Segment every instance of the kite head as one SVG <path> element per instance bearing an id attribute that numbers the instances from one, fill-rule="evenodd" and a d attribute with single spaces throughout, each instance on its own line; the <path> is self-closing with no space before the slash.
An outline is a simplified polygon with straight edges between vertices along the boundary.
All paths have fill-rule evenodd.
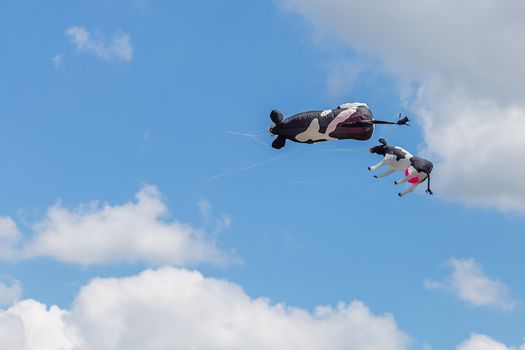
<path id="1" fill-rule="evenodd" d="M 270 114 L 270 119 L 272 120 L 273 124 L 269 125 L 268 132 L 273 135 L 278 135 L 279 133 L 279 127 L 281 124 L 284 118 L 282 113 L 278 110 L 272 110 Z"/>
<path id="2" fill-rule="evenodd" d="M 277 135 L 278 133 L 277 126 L 275 124 L 271 124 L 268 128 L 268 132 L 272 135 Z"/>
<path id="3" fill-rule="evenodd" d="M 373 147 L 369 149 L 370 153 L 375 153 L 381 155 L 385 155 L 386 152 L 385 147 L 388 146 L 388 143 L 386 139 L 382 138 L 380 138 L 379 141 L 382 144 Z"/>

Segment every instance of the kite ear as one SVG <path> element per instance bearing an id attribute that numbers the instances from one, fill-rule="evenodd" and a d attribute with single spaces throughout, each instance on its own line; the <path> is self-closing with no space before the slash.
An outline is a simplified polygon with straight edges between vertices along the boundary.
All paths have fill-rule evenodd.
<path id="1" fill-rule="evenodd" d="M 378 141 L 385 146 L 389 145 L 388 144 L 387 140 L 383 138 L 380 138 Z"/>
<path id="2" fill-rule="evenodd" d="M 272 110 L 270 116 L 271 120 L 277 125 L 281 123 L 283 119 L 283 117 L 282 113 L 278 110 Z"/>

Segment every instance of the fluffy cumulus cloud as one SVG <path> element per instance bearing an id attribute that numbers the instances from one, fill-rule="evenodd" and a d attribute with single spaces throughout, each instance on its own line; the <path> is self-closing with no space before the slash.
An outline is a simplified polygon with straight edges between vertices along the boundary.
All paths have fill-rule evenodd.
<path id="1" fill-rule="evenodd" d="M 21 237 L 21 233 L 18 228 L 15 222 L 11 218 L 7 217 L 0 217 L 0 259 L 7 260 L 14 258 L 14 252 L 19 241 Z"/>
<path id="2" fill-rule="evenodd" d="M 472 334 L 469 339 L 466 340 L 460 344 L 455 348 L 458 350 L 525 350 L 525 344 L 518 348 L 516 347 L 508 346 L 489 337 L 485 335 L 479 334 Z"/>
<path id="3" fill-rule="evenodd" d="M 462 300 L 476 307 L 485 306 L 494 308 L 506 311 L 514 309 L 517 303 L 510 297 L 510 290 L 506 285 L 499 281 L 485 275 L 480 265 L 473 259 L 458 259 L 454 258 L 449 260 L 448 264 L 452 269 L 452 274 L 446 281 L 439 281 L 425 280 L 424 287 L 428 289 L 443 289 L 452 293 Z"/>
<path id="4" fill-rule="evenodd" d="M 109 38 L 99 31 L 92 33 L 80 26 L 73 26 L 66 30 L 66 34 L 79 52 L 84 52 L 96 55 L 98 57 L 105 60 L 119 60 L 128 62 L 132 60 L 133 54 L 133 49 L 129 35 L 120 31 L 114 34 Z"/>
<path id="5" fill-rule="evenodd" d="M 19 281 L 14 281 L 10 283 L 5 283 L 0 280 L 0 305 L 9 305 L 15 302 L 21 298 L 22 294 L 22 289 L 21 285 Z"/>
<path id="6" fill-rule="evenodd" d="M 73 349 L 82 342 L 74 327 L 68 320 L 68 311 L 62 310 L 56 306 L 48 308 L 43 304 L 33 300 L 24 300 L 14 305 L 6 310 L 0 310 L 0 349 L 25 350 L 62 350 Z"/>
<path id="7" fill-rule="evenodd" d="M 359 57 L 373 57 L 375 62 L 380 62 L 381 70 L 398 79 L 405 102 L 418 118 L 423 128 L 426 146 L 425 153 L 435 159 L 437 164 L 433 180 L 438 193 L 447 198 L 471 204 L 525 212 L 525 185 L 521 180 L 525 175 L 525 164 L 520 162 L 521 151 L 525 146 L 525 94 L 522 88 L 522 78 L 525 74 L 525 46 L 517 39 L 525 35 L 525 3 L 517 0 L 507 1 L 485 0 L 415 2 L 408 0 L 391 1 L 323 0 L 280 0 L 283 7 L 306 18 L 314 30 L 315 37 L 355 51 Z"/>
<path id="8" fill-rule="evenodd" d="M 156 270 L 147 270 L 139 275 L 125 278 L 95 279 L 82 288 L 70 310 L 62 310 L 55 306 L 47 308 L 42 304 L 32 300 L 25 300 L 0 313 L 0 348 L 36 350 L 49 349 L 77 349 L 81 350 L 102 349 L 229 349 L 314 349 L 399 350 L 408 348 L 408 336 L 400 331 L 391 315 L 374 315 L 363 303 L 356 301 L 335 307 L 325 306 L 317 307 L 313 312 L 280 304 L 275 304 L 264 298 L 252 299 L 238 285 L 222 280 L 207 278 L 197 272 L 167 267 Z"/>
<path id="9" fill-rule="evenodd" d="M 32 226 L 32 238 L 22 239 L 14 221 L 8 218 L 0 219 L 0 257 L 7 257 L 23 259 L 46 256 L 65 262 L 87 265 L 122 261 L 133 262 L 141 261 L 150 263 L 184 265 L 201 262 L 226 263 L 235 259 L 219 250 L 209 235 L 186 224 L 165 220 L 168 210 L 160 192 L 154 186 L 146 186 L 136 194 L 135 201 L 118 205 L 102 204 L 95 202 L 80 206 L 72 211 L 59 204 L 50 207 L 44 218 Z M 13 248 L 17 245 L 21 246 L 17 249 Z"/>

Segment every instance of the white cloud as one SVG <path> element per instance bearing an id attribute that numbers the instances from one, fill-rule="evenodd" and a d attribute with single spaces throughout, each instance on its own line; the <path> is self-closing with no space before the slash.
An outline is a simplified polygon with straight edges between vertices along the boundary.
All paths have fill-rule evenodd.
<path id="1" fill-rule="evenodd" d="M 81 350 L 110 349 L 203 349 L 254 349 L 314 349 L 399 350 L 408 348 L 408 336 L 399 330 L 392 315 L 374 315 L 362 302 L 356 301 L 349 304 L 340 304 L 336 307 L 320 306 L 312 312 L 271 302 L 265 298 L 252 299 L 237 285 L 227 281 L 203 277 L 200 273 L 168 267 L 157 270 L 148 270 L 136 276 L 121 278 L 95 279 L 82 288 L 70 310 L 62 310 L 54 306 L 48 309 L 37 301 L 26 300 L 0 313 L 0 333 L 11 334 L 11 343 L 26 344 L 25 349 L 77 349 Z M 20 332 L 23 326 L 25 333 Z"/>
<path id="2" fill-rule="evenodd" d="M 131 262 L 143 261 L 147 263 L 185 265 L 201 262 L 226 263 L 235 259 L 220 251 L 212 240 L 203 232 L 180 222 L 163 220 L 168 211 L 160 193 L 154 186 L 146 186 L 136 194 L 135 201 L 119 205 L 101 204 L 94 202 L 80 206 L 72 211 L 58 204 L 49 208 L 44 218 L 32 226 L 33 234 L 31 238 L 20 243 L 21 247 L 18 251 L 6 250 L 6 256 L 16 256 L 20 259 L 46 256 L 65 262 L 87 265 L 122 261 Z M 4 225 L 4 233 L 7 238 L 6 246 L 13 246 L 13 240 L 20 236 L 12 219 L 3 219 Z"/>
<path id="3" fill-rule="evenodd" d="M 470 97 L 462 91 L 456 91 L 455 95 L 448 94 L 443 95 L 439 104 L 427 97 L 440 95 L 422 89 L 421 98 L 427 101 L 419 110 L 419 114 L 424 119 L 424 132 L 428 150 L 441 160 L 433 180 L 437 179 L 443 195 L 451 199 L 461 200 L 467 204 L 497 207 L 502 210 L 517 210 L 525 213 L 525 184 L 520 180 L 525 174 L 525 167 L 516 157 L 525 146 L 525 110 L 517 105 L 502 106 L 491 100 L 483 100 Z M 450 116 L 454 115 L 458 118 L 436 118 L 435 115 Z"/>
<path id="4" fill-rule="evenodd" d="M 334 42 L 340 47 L 350 47 L 360 56 L 372 57 L 381 62 L 384 72 L 397 78 L 403 87 L 417 85 L 416 89 L 402 89 L 408 107 L 414 112 L 423 126 L 426 151 L 436 162 L 433 184 L 437 193 L 447 198 L 471 204 L 525 212 L 525 185 L 521 180 L 525 175 L 525 165 L 519 160 L 520 150 L 525 148 L 525 96 L 522 85 L 525 74 L 525 48 L 515 41 L 525 34 L 525 24 L 522 20 L 525 3 L 515 0 L 502 3 L 496 0 L 479 1 L 471 0 L 459 2 L 451 0 L 427 2 L 377 0 L 373 2 L 332 0 L 280 0 L 284 8 L 300 14 L 311 23 L 318 42 Z"/>
<path id="5" fill-rule="evenodd" d="M 23 349 L 24 343 L 24 326 L 22 321 L 17 317 L 1 309 L 0 310 L 0 349 L 11 349 L 16 350 Z"/>
<path id="6" fill-rule="evenodd" d="M 458 350 L 525 350 L 525 344 L 518 348 L 514 347 L 509 347 L 504 344 L 493 339 L 485 335 L 479 334 L 472 334 L 469 339 L 466 340 L 460 344 L 455 348 Z"/>
<path id="7" fill-rule="evenodd" d="M 44 304 L 33 300 L 24 300 L 14 305 L 6 310 L 0 310 L 0 348 L 4 349 L 23 350 L 67 350 L 72 349 L 77 345 L 81 345 L 81 340 L 77 334 L 75 329 L 68 320 L 68 311 L 62 310 L 56 306 L 53 306 L 48 309 Z"/>
<path id="8" fill-rule="evenodd" d="M 57 68 L 62 65 L 63 60 L 62 58 L 62 54 L 57 54 L 52 57 L 52 62 L 55 68 Z"/>
<path id="9" fill-rule="evenodd" d="M 226 213 L 221 213 L 216 217 L 213 207 L 209 201 L 202 197 L 198 198 L 197 205 L 201 213 L 202 217 L 204 221 L 204 226 L 209 228 L 209 232 L 213 233 L 213 236 L 217 236 L 231 225 L 232 220 Z"/>
<path id="10" fill-rule="evenodd" d="M 209 201 L 208 202 L 205 198 L 199 197 L 197 204 L 200 210 L 202 216 L 205 221 L 208 221 L 210 218 L 213 208 Z"/>
<path id="11" fill-rule="evenodd" d="M 17 301 L 21 298 L 22 294 L 22 289 L 21 285 L 19 281 L 14 281 L 9 284 L 4 283 L 0 280 L 0 305 L 10 305 Z"/>
<path id="12" fill-rule="evenodd" d="M 20 240 L 21 234 L 15 222 L 11 218 L 7 217 L 0 217 L 0 260 L 9 260 L 13 258 L 15 249 L 18 242 Z"/>
<path id="13" fill-rule="evenodd" d="M 447 287 L 446 286 L 444 283 L 435 281 L 429 279 L 425 279 L 424 283 L 423 284 L 424 288 L 431 290 L 443 288 Z"/>
<path id="14" fill-rule="evenodd" d="M 438 282 L 426 279 L 423 286 L 428 289 L 444 289 L 451 292 L 460 299 L 476 307 L 486 306 L 506 311 L 514 309 L 517 302 L 510 297 L 510 290 L 506 285 L 499 281 L 485 275 L 480 266 L 474 259 L 459 259 L 453 258 L 449 260 L 448 265 L 452 267 L 452 275 L 446 281 Z"/>
<path id="15" fill-rule="evenodd" d="M 79 51 L 93 54 L 102 59 L 107 60 L 116 60 L 131 61 L 133 56 L 133 48 L 131 44 L 129 35 L 120 31 L 112 35 L 111 39 L 107 39 L 105 35 L 98 31 L 91 33 L 81 26 L 71 26 L 66 31 L 66 35 L 69 36 L 72 42 Z"/>
<path id="16" fill-rule="evenodd" d="M 367 69 L 362 62 L 356 60 L 347 62 L 343 61 L 330 62 L 326 81 L 327 83 L 328 93 L 332 96 L 346 96 L 350 95 L 356 84 Z"/>

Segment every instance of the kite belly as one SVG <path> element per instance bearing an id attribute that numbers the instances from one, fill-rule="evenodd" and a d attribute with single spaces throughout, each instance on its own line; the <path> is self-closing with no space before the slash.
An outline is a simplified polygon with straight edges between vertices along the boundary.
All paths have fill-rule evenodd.
<path id="1" fill-rule="evenodd" d="M 326 132 L 330 123 L 334 120 L 335 116 L 330 109 L 325 111 L 320 111 L 306 112 L 295 115 L 286 119 L 279 125 L 277 134 L 290 140 L 301 143 L 312 143 L 330 140 L 336 140 Z"/>
<path id="2" fill-rule="evenodd" d="M 345 122 L 338 125 L 337 126 L 334 131 L 330 132 L 329 136 L 335 139 L 347 139 L 362 140 L 366 140 L 370 139 L 373 134 L 374 130 L 374 124 L 372 124 L 373 119 L 370 115 L 354 113 L 354 115 L 350 116 Z"/>

